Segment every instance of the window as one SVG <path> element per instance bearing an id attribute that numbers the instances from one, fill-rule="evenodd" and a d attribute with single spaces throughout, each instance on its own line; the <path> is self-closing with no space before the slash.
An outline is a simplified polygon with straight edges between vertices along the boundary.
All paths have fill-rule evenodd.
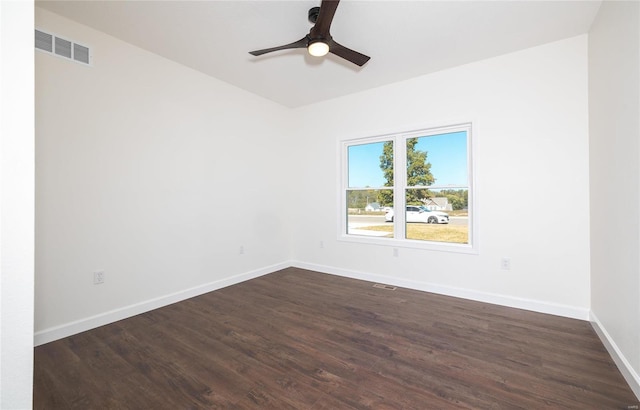
<path id="1" fill-rule="evenodd" d="M 341 238 L 361 242 L 450 250 L 471 251 L 475 250 L 475 214 L 473 205 L 471 124 L 457 125 L 348 141 L 343 142 L 342 208 Z"/>

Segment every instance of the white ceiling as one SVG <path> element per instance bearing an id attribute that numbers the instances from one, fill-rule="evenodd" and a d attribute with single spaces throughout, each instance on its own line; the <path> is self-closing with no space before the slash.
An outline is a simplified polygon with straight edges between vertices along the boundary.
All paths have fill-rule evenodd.
<path id="1" fill-rule="evenodd" d="M 279 51 L 256 58 L 247 53 L 252 50 L 282 45 L 301 39 L 312 28 L 307 19 L 308 8 L 319 5 L 320 0 L 259 1 L 37 1 L 36 5 L 109 34 L 137 46 L 289 107 L 296 107 L 341 96 L 510 52 L 586 33 L 599 9 L 601 1 L 393 1 L 342 0 L 338 8 L 331 29 L 334 39 L 343 45 L 370 56 L 371 60 L 361 68 L 330 54 L 322 58 L 311 57 L 303 49 Z"/>

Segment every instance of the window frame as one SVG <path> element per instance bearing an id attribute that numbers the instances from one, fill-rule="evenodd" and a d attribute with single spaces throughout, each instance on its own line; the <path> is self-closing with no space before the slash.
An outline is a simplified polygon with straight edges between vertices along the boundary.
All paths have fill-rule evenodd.
<path id="1" fill-rule="evenodd" d="M 348 242 L 379 245 L 396 248 L 410 248 L 450 252 L 478 254 L 478 247 L 479 219 L 475 179 L 476 175 L 475 162 L 476 154 L 474 130 L 473 122 L 461 122 L 450 125 L 438 126 L 430 126 L 418 129 L 351 139 L 344 139 L 339 142 L 340 156 L 340 188 L 338 212 L 338 240 Z M 406 207 L 406 193 L 407 189 L 416 187 L 407 187 L 407 162 L 406 141 L 411 138 L 432 136 L 452 133 L 466 130 L 467 136 L 467 176 L 469 220 L 468 225 L 468 243 L 464 244 L 410 239 L 406 239 L 406 213 L 401 211 Z M 391 187 L 350 188 L 348 179 L 349 175 L 349 163 L 348 152 L 350 146 L 382 142 L 393 141 L 394 183 L 393 189 L 394 195 L 394 221 L 393 238 L 385 238 L 348 234 L 348 216 L 347 191 L 357 189 L 390 189 Z M 462 186 L 441 185 L 436 184 L 419 188 L 428 189 L 456 189 Z"/>

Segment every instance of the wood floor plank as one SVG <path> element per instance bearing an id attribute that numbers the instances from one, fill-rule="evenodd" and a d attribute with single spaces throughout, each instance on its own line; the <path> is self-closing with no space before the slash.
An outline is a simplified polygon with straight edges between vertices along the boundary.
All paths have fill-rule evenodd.
<path id="1" fill-rule="evenodd" d="M 400 288 L 393 290 L 374 288 L 372 283 L 299 269 L 289 268 L 35 348 L 34 409 L 457 409 L 573 409 L 625 409 L 639 404 L 589 323 L 581 321 Z"/>

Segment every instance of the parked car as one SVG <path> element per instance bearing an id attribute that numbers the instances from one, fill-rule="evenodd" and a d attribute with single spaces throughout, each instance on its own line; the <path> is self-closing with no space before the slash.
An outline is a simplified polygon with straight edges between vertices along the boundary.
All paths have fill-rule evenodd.
<path id="1" fill-rule="evenodd" d="M 415 222 L 437 224 L 435 223 L 445 224 L 449 223 L 449 215 L 445 212 L 429 210 L 429 209 L 423 206 L 406 206 L 406 222 L 411 223 Z M 385 214 L 385 221 L 389 222 L 393 222 L 394 218 L 394 211 L 392 209 Z"/>

